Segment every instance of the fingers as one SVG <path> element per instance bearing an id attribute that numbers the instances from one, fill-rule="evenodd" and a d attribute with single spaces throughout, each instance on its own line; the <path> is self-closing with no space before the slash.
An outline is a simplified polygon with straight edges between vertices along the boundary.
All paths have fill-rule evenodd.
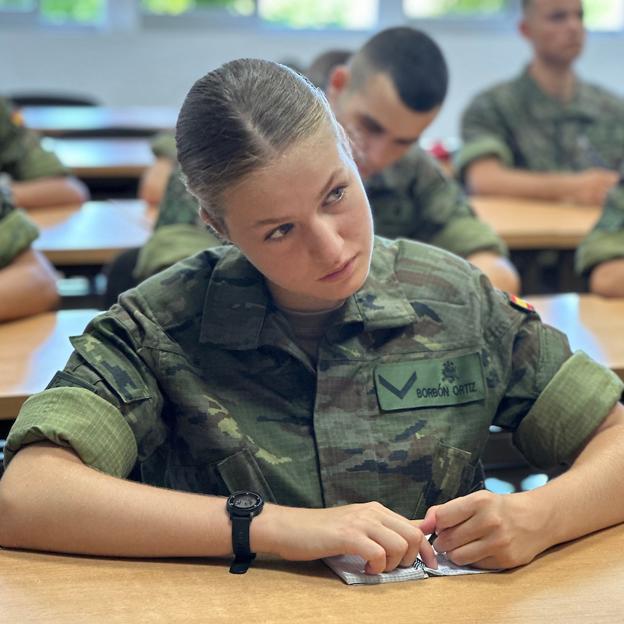
<path id="1" fill-rule="evenodd" d="M 413 565 L 419 553 L 426 564 L 431 567 L 437 567 L 437 562 L 433 549 L 427 541 L 415 522 L 410 521 L 380 505 L 374 504 L 368 506 L 364 513 L 365 519 L 364 536 L 361 532 L 352 552 L 361 556 L 367 560 L 366 573 L 375 574 L 392 570 L 399 566 L 407 567 Z"/>

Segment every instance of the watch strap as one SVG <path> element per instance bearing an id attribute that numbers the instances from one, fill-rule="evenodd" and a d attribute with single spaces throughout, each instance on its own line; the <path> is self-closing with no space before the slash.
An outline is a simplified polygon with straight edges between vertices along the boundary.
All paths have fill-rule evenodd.
<path id="1" fill-rule="evenodd" d="M 230 566 L 229 572 L 233 574 L 242 574 L 246 573 L 250 565 L 255 558 L 256 557 L 255 553 L 251 553 L 247 556 L 236 555 Z"/>

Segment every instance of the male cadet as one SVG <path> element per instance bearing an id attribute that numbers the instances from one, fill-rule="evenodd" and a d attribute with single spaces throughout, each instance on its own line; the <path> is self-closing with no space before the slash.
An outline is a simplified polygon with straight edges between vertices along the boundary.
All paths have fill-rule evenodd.
<path id="1" fill-rule="evenodd" d="M 5 186 L 9 186 L 15 205 L 23 208 L 82 203 L 88 199 L 88 192 L 83 183 L 70 175 L 55 155 L 43 149 L 36 134 L 23 126 L 19 113 L 14 111 L 6 100 L 0 98 L 0 178 Z"/>
<path id="2" fill-rule="evenodd" d="M 58 301 L 54 270 L 43 256 L 29 247 L 38 234 L 37 229 L 27 218 L 24 213 L 13 206 L 7 187 L 0 185 L 0 321 L 5 321 L 35 314 L 53 308 Z"/>
<path id="3" fill-rule="evenodd" d="M 592 292 L 606 297 L 624 297 L 624 165 L 621 171 L 620 183 L 609 192 L 600 218 L 593 229 L 583 241 L 576 252 L 576 266 L 578 273 L 589 274 L 589 287 Z"/>
<path id="4" fill-rule="evenodd" d="M 581 0 L 523 0 L 523 16 L 518 28 L 533 48 L 533 59 L 520 76 L 477 95 L 464 113 L 462 120 L 463 146 L 455 161 L 456 170 L 470 191 L 477 194 L 497 194 L 553 200 L 567 200 L 582 204 L 602 205 L 608 191 L 618 180 L 617 170 L 624 159 L 624 100 L 603 89 L 580 80 L 573 71 L 573 64 L 582 51 L 585 38 Z"/>
<path id="5" fill-rule="evenodd" d="M 350 64 L 333 68 L 327 88 L 327 96 L 337 118 L 351 138 L 355 157 L 372 208 L 376 234 L 390 238 L 404 237 L 423 241 L 446 249 L 466 258 L 485 272 L 496 287 L 512 292 L 519 292 L 519 277 L 505 255 L 505 246 L 489 226 L 477 219 L 458 185 L 443 174 L 437 165 L 417 144 L 419 137 L 437 115 L 447 91 L 448 77 L 446 62 L 437 44 L 422 32 L 406 27 L 386 29 L 373 37 L 350 58 Z M 194 201 L 192 214 L 188 212 L 189 204 L 181 198 L 184 190 L 178 176 L 172 175 L 158 222 L 161 228 L 140 252 L 136 276 L 143 278 L 171 263 L 175 248 L 190 254 L 205 247 L 194 233 L 193 244 L 184 245 L 184 239 L 197 222 L 197 210 Z M 158 146 L 161 157 L 166 152 L 164 142 Z M 167 254 L 166 262 L 162 262 L 162 254 Z M 176 153 L 170 148 L 170 159 Z"/>

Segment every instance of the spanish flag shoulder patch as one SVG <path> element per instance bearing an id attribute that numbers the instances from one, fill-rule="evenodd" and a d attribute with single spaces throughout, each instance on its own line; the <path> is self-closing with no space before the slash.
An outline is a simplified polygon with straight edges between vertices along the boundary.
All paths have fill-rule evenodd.
<path id="1" fill-rule="evenodd" d="M 521 298 L 517 296 L 512 294 L 507 294 L 510 303 L 514 308 L 518 309 L 527 313 L 531 312 L 535 312 L 535 309 L 533 305 Z"/>

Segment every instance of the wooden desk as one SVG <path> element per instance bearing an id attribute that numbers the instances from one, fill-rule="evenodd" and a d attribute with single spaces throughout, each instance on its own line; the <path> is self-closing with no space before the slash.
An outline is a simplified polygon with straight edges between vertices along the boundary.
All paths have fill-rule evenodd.
<path id="1" fill-rule="evenodd" d="M 258 560 L 246 575 L 230 575 L 225 561 L 139 561 L 75 557 L 0 550 L 0 603 L 5 622 L 48 624 L 108 624 L 136 622 L 230 623 L 234 622 L 336 624 L 352 621 L 362 624 L 436 622 L 457 624 L 573 624 L 591 621 L 601 624 L 622 623 L 624 607 L 624 526 L 609 529 L 550 551 L 526 567 L 505 573 L 428 579 L 401 583 L 365 586 L 347 586 L 320 562 L 299 563 Z"/>
<path id="2" fill-rule="evenodd" d="M 528 301 L 534 305 L 544 322 L 566 333 L 573 350 L 581 349 L 594 359 L 612 369 L 620 378 L 624 379 L 624 299 L 605 299 L 591 295 L 564 294 L 564 295 L 528 297 Z"/>
<path id="3" fill-rule="evenodd" d="M 61 136 L 83 132 L 95 133 L 99 131 L 111 134 L 117 131 L 122 133 L 126 131 L 142 131 L 148 134 L 172 130 L 175 126 L 177 120 L 178 110 L 172 107 L 138 106 L 132 107 L 115 107 L 91 106 L 74 107 L 52 106 L 28 106 L 21 109 L 25 125 L 43 134 L 50 136 Z"/>
<path id="4" fill-rule="evenodd" d="M 63 368 L 73 348 L 68 340 L 69 336 L 81 334 L 89 321 L 97 314 L 97 310 L 63 310 L 55 313 L 51 312 L 21 320 L 0 324 L 0 420 L 10 420 L 15 418 L 22 404 L 29 396 L 44 389 L 58 370 Z"/>
<path id="5" fill-rule="evenodd" d="M 594 225 L 600 215 L 600 207 L 583 207 L 571 204 L 501 197 L 486 197 L 472 196 L 470 201 L 478 216 L 494 228 L 511 250 L 551 249 L 568 250 L 576 249 L 582 239 Z"/>
<path id="6" fill-rule="evenodd" d="M 43 146 L 57 155 L 65 167 L 71 170 L 76 176 L 86 180 L 97 178 L 138 178 L 155 161 L 148 138 L 63 138 L 55 139 L 45 137 L 42 141 Z"/>
<path id="7" fill-rule="evenodd" d="M 41 230 L 41 234 L 34 244 L 34 248 L 44 253 L 56 267 L 79 266 L 101 266 L 111 261 L 121 252 L 130 248 L 142 246 L 150 235 L 154 215 L 146 206 L 144 202 L 133 200 L 88 202 L 81 206 L 64 206 L 56 208 L 31 209 L 28 214 Z"/>

